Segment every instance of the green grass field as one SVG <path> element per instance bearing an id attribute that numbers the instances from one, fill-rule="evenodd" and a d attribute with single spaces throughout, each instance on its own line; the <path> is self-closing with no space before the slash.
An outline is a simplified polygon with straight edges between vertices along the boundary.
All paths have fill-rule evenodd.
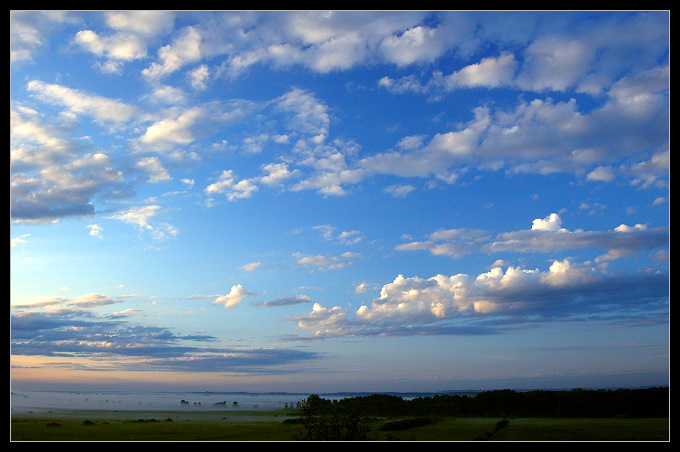
<path id="1" fill-rule="evenodd" d="M 291 441 L 300 426 L 285 423 L 271 416 L 254 416 L 238 420 L 215 417 L 209 419 L 168 421 L 161 417 L 155 422 L 136 422 L 118 419 L 98 419 L 88 422 L 82 419 L 28 418 L 13 418 L 11 424 L 11 441 Z M 373 439 L 380 441 L 400 440 L 405 441 L 471 441 L 483 437 L 491 441 L 669 441 L 669 422 L 668 418 L 618 419 L 552 419 L 546 418 L 524 419 L 510 419 L 506 428 L 493 432 L 498 418 L 474 418 L 456 419 L 448 418 L 430 425 L 393 432 L 379 431 L 386 419 L 377 420 L 370 423 Z"/>
<path id="2" fill-rule="evenodd" d="M 564 419 L 537 418 L 533 419 L 510 419 L 507 427 L 495 432 L 494 429 L 497 419 L 469 419 L 447 420 L 443 422 L 415 429 L 416 440 L 425 441 L 448 440 L 453 441 L 468 440 L 484 437 L 487 432 L 494 432 L 488 440 L 493 441 L 667 441 L 669 437 L 669 426 L 668 419 L 588 419 L 584 418 Z"/>
<path id="3" fill-rule="evenodd" d="M 85 425 L 84 420 L 30 419 L 15 419 L 11 422 L 11 441 L 18 441 L 287 441 L 292 439 L 296 426 L 285 425 L 280 421 L 240 421 L 234 422 L 210 420 L 175 421 L 171 422 L 163 420 L 142 423 L 123 420 L 95 420 L 93 425 Z"/>

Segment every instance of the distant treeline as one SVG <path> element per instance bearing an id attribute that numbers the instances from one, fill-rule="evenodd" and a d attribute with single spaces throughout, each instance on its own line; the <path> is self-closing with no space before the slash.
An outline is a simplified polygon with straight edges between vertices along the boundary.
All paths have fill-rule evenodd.
<path id="1" fill-rule="evenodd" d="M 315 412 L 320 414 L 341 411 L 349 409 L 363 416 L 441 416 L 458 417 L 462 416 L 479 417 L 669 417 L 669 387 L 657 387 L 643 389 L 590 390 L 576 389 L 563 391 L 543 390 L 524 391 L 504 390 L 485 391 L 474 396 L 446 394 L 415 398 L 408 401 L 396 395 L 378 394 L 346 398 L 338 400 L 328 400 L 315 395 L 310 396 L 306 401 Z"/>

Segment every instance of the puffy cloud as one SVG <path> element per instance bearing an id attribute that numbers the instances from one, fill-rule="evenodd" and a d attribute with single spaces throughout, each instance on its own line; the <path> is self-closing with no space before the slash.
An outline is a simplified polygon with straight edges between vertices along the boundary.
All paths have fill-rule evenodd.
<path id="1" fill-rule="evenodd" d="M 552 212 L 549 216 L 543 219 L 537 219 L 533 220 L 531 230 L 552 231 L 550 232 L 567 231 L 561 228 L 562 221 L 558 214 Z"/>
<path id="2" fill-rule="evenodd" d="M 204 58 L 222 57 L 220 72 L 234 78 L 256 64 L 268 64 L 276 68 L 299 65 L 319 73 L 350 69 L 358 65 L 378 61 L 402 66 L 432 61 L 459 45 L 466 46 L 476 27 L 473 19 L 458 14 L 417 12 L 321 11 L 252 12 L 226 12 L 219 15 L 195 15 L 196 22 L 184 28 L 172 43 L 158 50 L 158 60 L 144 70 L 145 75 L 155 78 L 169 74 Z"/>
<path id="3" fill-rule="evenodd" d="M 444 82 L 448 91 L 459 87 L 471 88 L 478 87 L 483 87 L 492 88 L 509 85 L 512 83 L 518 64 L 513 54 L 504 51 L 498 58 L 492 57 L 484 58 L 478 63 L 467 66 L 445 77 Z"/>
<path id="4" fill-rule="evenodd" d="M 588 112 L 581 111 L 575 99 L 557 102 L 549 98 L 522 102 L 513 109 L 496 111 L 476 109 L 476 119 L 452 132 L 436 134 L 428 145 L 416 150 L 391 151 L 362 160 L 365 166 L 377 172 L 407 176 L 420 176 L 445 171 L 455 165 L 475 165 L 483 169 L 500 169 L 508 166 L 511 172 L 547 174 L 557 172 L 571 172 L 588 175 L 590 180 L 611 181 L 614 176 L 612 163 L 623 161 L 633 155 L 658 154 L 668 146 L 668 63 L 664 62 L 640 73 L 623 77 L 613 84 L 603 104 Z M 379 84 L 394 88 L 396 82 L 383 79 Z M 418 85 L 416 90 L 426 92 L 422 85 Z M 414 82 L 410 79 L 405 81 L 412 87 Z M 561 86 L 567 82 L 552 81 Z M 461 84 L 462 74 L 457 83 Z"/>
<path id="5" fill-rule="evenodd" d="M 423 26 L 416 26 L 408 29 L 399 35 L 393 34 L 385 38 L 381 43 L 379 48 L 387 60 L 393 62 L 401 67 L 418 62 L 431 62 L 443 54 L 447 47 L 446 40 L 441 38 L 443 33 L 440 29 Z"/>
<path id="6" fill-rule="evenodd" d="M 623 255 L 639 252 L 646 249 L 651 250 L 664 247 L 669 245 L 668 227 L 648 228 L 638 225 L 632 229 L 623 224 L 610 231 L 597 231 L 569 230 L 562 227 L 562 219 L 558 214 L 553 213 L 546 217 L 533 220 L 531 229 L 492 234 L 482 230 L 455 229 L 437 231 L 429 235 L 429 241 L 416 241 L 395 246 L 395 250 L 406 251 L 426 250 L 435 255 L 443 255 L 454 257 L 474 253 L 523 252 L 535 252 L 546 253 L 555 251 L 594 247 L 605 250 L 606 254 L 599 257 L 598 261 L 614 259 Z"/>
<path id="7" fill-rule="evenodd" d="M 536 91 L 547 89 L 557 91 L 563 91 L 572 86 L 589 72 L 590 66 L 595 56 L 595 49 L 591 44 L 583 40 L 566 37 L 551 36 L 538 39 L 528 46 L 525 51 L 523 67 L 517 78 L 518 85 L 525 89 Z"/>
<path id="8" fill-rule="evenodd" d="M 361 254 L 349 252 L 345 252 L 338 256 L 314 255 L 304 255 L 300 253 L 294 253 L 293 256 L 295 258 L 298 265 L 303 266 L 317 268 L 324 270 L 339 269 L 352 265 L 354 259 L 362 258 Z"/>
<path id="9" fill-rule="evenodd" d="M 161 222 L 153 225 L 149 223 L 149 219 L 159 214 L 162 209 L 160 205 L 147 205 L 149 206 L 134 207 L 121 211 L 108 217 L 109 218 L 119 220 L 129 224 L 137 225 L 141 230 L 145 230 L 151 233 L 152 237 L 156 240 L 163 240 L 168 238 L 177 236 L 179 232 L 176 227 L 165 222 Z"/>
<path id="10" fill-rule="evenodd" d="M 161 208 L 159 205 L 147 205 L 149 206 L 137 207 L 128 209 L 115 214 L 110 217 L 127 223 L 135 224 L 141 228 L 146 229 L 152 229 L 153 227 L 148 223 L 148 219 L 158 214 Z"/>
<path id="11" fill-rule="evenodd" d="M 26 239 L 26 237 L 30 237 L 30 234 L 23 234 L 15 238 L 12 238 L 10 243 L 11 247 L 24 245 L 30 242 Z"/>
<path id="12" fill-rule="evenodd" d="M 206 194 L 226 193 L 230 200 L 248 197 L 262 186 L 274 187 L 291 191 L 314 190 L 325 196 L 342 196 L 348 194 L 344 186 L 361 182 L 368 174 L 366 170 L 352 167 L 347 159 L 356 156 L 358 146 L 354 142 L 336 139 L 331 142 L 326 141 L 330 131 L 330 118 L 329 107 L 312 93 L 304 90 L 294 89 L 281 96 L 258 105 L 251 105 L 251 111 L 255 111 L 268 119 L 257 123 L 262 125 L 260 133 L 252 133 L 242 139 L 242 152 L 250 154 L 258 154 L 271 146 L 285 147 L 293 152 L 283 158 L 284 162 L 273 162 L 261 165 L 262 174 L 237 181 L 232 171 L 226 171 L 212 184 L 206 189 Z M 158 136 L 167 139 L 172 136 L 159 130 Z M 284 186 L 293 179 L 298 179 L 292 185 Z M 312 168 L 311 173 L 305 168 Z"/>
<path id="13" fill-rule="evenodd" d="M 515 28 L 510 28 L 494 14 L 474 12 L 417 12 L 292 11 L 288 12 L 228 12 L 218 15 L 195 15 L 197 22 L 184 28 L 172 43 L 159 51 L 159 60 L 146 69 L 149 75 L 170 73 L 202 58 L 223 56 L 222 71 L 234 77 L 256 64 L 269 64 L 277 68 L 300 65 L 321 73 L 352 68 L 357 65 L 375 62 L 396 64 L 401 67 L 433 61 L 449 52 L 468 59 L 478 51 L 486 40 L 494 41 L 503 52 L 511 49 L 520 51 L 523 68 L 514 84 L 531 89 L 562 89 L 566 86 L 577 86 L 582 90 L 596 93 L 616 76 L 630 68 L 617 61 L 617 55 L 628 54 L 647 64 L 657 58 L 667 40 L 667 26 L 663 26 L 665 14 L 633 14 L 615 19 L 587 17 L 598 25 L 587 28 L 577 26 L 583 19 L 582 13 L 556 14 L 548 12 L 518 15 L 508 22 L 522 24 Z M 507 80 L 513 72 L 487 61 L 460 74 L 461 81 L 472 82 L 471 86 L 497 86 Z M 611 39 L 631 29 L 646 30 L 641 40 Z"/>
<path id="14" fill-rule="evenodd" d="M 647 249 L 651 250 L 668 246 L 668 228 L 662 227 L 648 229 L 644 228 L 637 228 L 629 233 L 621 234 L 620 226 L 610 231 L 589 231 L 577 230 L 571 231 L 561 228 L 557 230 L 542 230 L 520 231 L 502 233 L 497 236 L 495 241 L 489 243 L 484 248 L 490 252 L 510 251 L 527 252 L 547 252 L 588 247 L 597 247 L 605 250 L 606 254 L 598 258 L 598 260 L 607 260 L 634 253 Z M 549 226 L 555 228 L 554 224 Z"/>
<path id="15" fill-rule="evenodd" d="M 176 113 L 173 117 L 165 118 L 158 121 L 147 128 L 145 132 L 139 139 L 141 143 L 162 148 L 167 144 L 174 144 L 185 145 L 193 142 L 195 139 L 193 129 L 210 115 L 206 109 L 196 106 Z"/>
<path id="16" fill-rule="evenodd" d="M 181 105 L 186 103 L 188 98 L 185 92 L 180 88 L 158 83 L 151 88 L 151 92 L 142 98 L 149 100 L 155 104 Z"/>
<path id="17" fill-rule="evenodd" d="M 143 35 L 155 36 L 169 32 L 174 23 L 175 13 L 170 11 L 166 11 L 152 10 L 148 11 L 140 10 L 132 11 L 118 11 L 105 13 L 108 27 L 120 32 L 128 32 Z"/>
<path id="18" fill-rule="evenodd" d="M 313 227 L 312 229 L 320 232 L 325 240 L 331 241 L 335 241 L 342 244 L 351 245 L 359 243 L 363 238 L 360 231 L 356 230 L 348 231 L 343 231 L 336 233 L 336 228 L 330 225 L 326 224 Z"/>
<path id="19" fill-rule="evenodd" d="M 215 181 L 206 187 L 204 191 L 208 195 L 224 194 L 229 201 L 233 201 L 251 197 L 253 193 L 257 192 L 261 185 L 269 187 L 280 187 L 288 180 L 297 176 L 300 172 L 296 169 L 291 171 L 286 163 L 270 163 L 261 166 L 262 171 L 267 174 L 245 179 L 237 180 L 236 176 L 232 170 L 225 170 L 217 177 Z"/>
<path id="20" fill-rule="evenodd" d="M 666 53 L 668 41 L 667 14 L 635 14 L 614 18 L 590 19 L 598 23 L 597 27 L 582 27 L 576 24 L 580 21 L 579 14 L 557 16 L 549 13 L 523 14 L 503 23 L 495 15 L 471 13 L 464 16 L 458 24 L 460 31 L 465 25 L 475 27 L 480 20 L 476 32 L 462 32 L 468 38 L 460 42 L 449 32 L 446 45 L 451 49 L 456 48 L 466 58 L 472 54 L 461 47 L 464 42 L 474 48 L 489 38 L 500 45 L 499 57 L 487 57 L 476 63 L 470 64 L 448 75 L 435 71 L 429 81 L 423 83 L 411 74 L 396 81 L 386 77 L 380 80 L 379 85 L 398 93 L 406 92 L 433 93 L 464 88 L 485 87 L 489 88 L 506 87 L 539 92 L 547 90 L 558 91 L 574 89 L 578 92 L 600 95 L 617 79 L 629 73 L 635 64 L 640 68 L 648 68 L 656 64 Z M 384 47 L 393 42 L 413 43 L 424 42 L 435 34 L 446 35 L 445 29 L 450 28 L 448 17 L 456 17 L 453 13 L 443 17 L 437 29 L 416 27 L 402 34 L 401 38 L 391 37 L 384 41 Z M 522 23 L 517 29 L 506 29 L 508 23 Z M 408 57 L 408 46 L 404 45 L 405 57 L 413 62 L 418 59 Z M 638 36 L 638 40 L 613 38 L 623 36 Z M 430 50 L 436 54 L 440 51 L 436 44 Z"/>
<path id="21" fill-rule="evenodd" d="M 488 109 L 479 107 L 474 110 L 475 117 L 458 131 L 435 134 L 431 140 L 424 146 L 414 149 L 412 145 L 407 151 L 391 151 L 364 158 L 357 163 L 360 167 L 375 173 L 412 177 L 425 177 L 431 175 L 447 176 L 451 166 L 467 163 L 474 154 L 485 131 L 490 125 L 490 117 Z"/>
<path id="22" fill-rule="evenodd" d="M 74 41 L 82 47 L 98 56 L 104 56 L 116 60 L 133 60 L 143 58 L 147 55 L 146 44 L 140 37 L 133 35 L 122 35 L 120 34 L 108 37 L 103 37 L 91 30 L 82 30 L 75 35 Z"/>
<path id="23" fill-rule="evenodd" d="M 587 179 L 590 180 L 600 181 L 607 182 L 612 181 L 616 177 L 614 168 L 610 166 L 601 166 L 596 168 L 592 171 L 587 174 Z"/>
<path id="24" fill-rule="evenodd" d="M 105 196 L 111 199 L 126 196 L 130 189 L 123 176 L 123 172 L 115 168 L 113 159 L 103 152 L 79 153 L 81 145 L 63 137 L 66 133 L 63 129 L 54 125 L 44 123 L 37 111 L 20 106 L 12 110 L 10 123 L 11 137 L 10 157 L 11 161 L 10 193 L 12 218 L 16 221 L 46 222 L 55 221 L 68 216 L 90 215 L 94 213 L 94 201 L 97 196 Z"/>
<path id="25" fill-rule="evenodd" d="M 255 184 L 253 179 L 243 179 L 237 182 L 232 170 L 225 170 L 220 175 L 215 182 L 206 187 L 205 191 L 207 195 L 221 194 L 225 194 L 230 201 L 238 199 L 251 197 L 252 193 L 258 190 L 258 186 Z"/>
<path id="26" fill-rule="evenodd" d="M 316 302 L 310 313 L 289 318 L 297 323 L 299 328 L 310 330 L 308 338 L 372 336 L 501 334 L 508 328 L 527 327 L 535 322 L 580 320 L 585 317 L 603 322 L 637 318 L 652 322 L 664 321 L 667 310 L 668 293 L 667 274 L 612 275 L 599 271 L 590 264 L 576 264 L 566 259 L 561 261 L 554 261 L 546 271 L 509 266 L 505 269 L 496 267 L 475 277 L 465 274 L 449 276 L 439 274 L 427 279 L 398 275 L 393 282 L 383 285 L 378 298 L 356 310 L 352 318 L 345 309 L 337 305 L 329 309 Z"/>
<path id="27" fill-rule="evenodd" d="M 191 84 L 193 88 L 199 90 L 203 90 L 207 88 L 206 81 L 209 77 L 210 73 L 209 69 L 207 65 L 203 64 L 189 72 L 188 76 L 189 76 Z"/>
<path id="28" fill-rule="evenodd" d="M 347 332 L 344 327 L 344 323 L 347 317 L 346 311 L 337 305 L 329 309 L 325 308 L 319 303 L 314 303 L 311 312 L 304 315 L 292 317 L 290 320 L 296 321 L 300 328 L 315 330 L 312 335 L 322 337 L 339 335 L 343 335 Z"/>
<path id="29" fill-rule="evenodd" d="M 241 141 L 259 152 L 269 143 L 280 143 L 276 137 L 285 137 L 289 143 L 294 143 L 293 156 L 287 156 L 286 163 L 272 163 L 262 167 L 269 175 L 232 181 L 238 188 L 227 192 L 230 200 L 248 197 L 262 185 L 281 186 L 295 176 L 303 176 L 302 168 L 293 168 L 297 164 L 312 167 L 314 172 L 288 188 L 292 191 L 312 189 L 325 196 L 343 196 L 348 194 L 347 186 L 360 183 L 374 174 L 427 177 L 434 176 L 437 180 L 451 183 L 471 165 L 494 170 L 509 167 L 511 172 L 534 172 L 544 174 L 559 171 L 573 171 L 592 180 L 611 181 L 615 171 L 634 176 L 634 183 L 663 184 L 664 170 L 657 170 L 658 165 L 639 165 L 627 171 L 609 165 L 642 148 L 652 150 L 667 143 L 662 128 L 664 121 L 644 121 L 664 110 L 664 89 L 668 82 L 668 71 L 656 67 L 614 83 L 605 106 L 587 114 L 581 113 L 575 101 L 555 102 L 549 99 L 524 102 L 513 109 L 493 112 L 490 108 L 476 108 L 474 119 L 452 131 L 434 134 L 429 140 L 423 135 L 406 137 L 390 150 L 350 161 L 351 150 L 329 141 L 331 119 L 329 106 L 311 92 L 296 88 L 256 108 L 268 116 L 267 127 L 274 123 L 282 130 L 247 137 Z M 253 111 L 254 105 L 237 102 L 233 105 L 204 104 L 185 109 L 173 108 L 160 113 L 132 145 L 137 150 L 183 154 L 185 148 L 222 126 Z M 499 55 L 472 64 L 439 79 L 440 83 L 462 86 L 499 86 L 505 84 L 518 63 L 513 54 L 502 50 Z M 230 46 L 220 46 L 220 37 L 212 27 L 217 25 L 242 26 L 250 31 L 241 38 L 248 41 L 257 35 L 258 14 L 247 17 L 231 13 L 214 22 L 206 21 L 183 31 L 187 35 L 201 36 L 197 59 L 224 51 Z M 451 23 L 444 15 L 435 15 L 439 18 L 428 26 L 408 24 L 405 18 L 400 19 L 410 33 L 391 31 L 391 41 L 416 42 L 415 38 L 434 39 L 433 29 L 439 37 Z M 334 25 L 322 32 L 304 26 L 295 33 L 314 45 L 347 31 L 341 14 L 326 18 Z M 275 18 L 265 18 L 280 27 L 294 22 L 305 24 L 311 16 L 291 14 Z M 393 196 L 404 196 L 411 186 L 396 184 L 387 189 Z M 167 93 L 166 99 L 187 98 L 183 93 Z M 195 68 L 203 74 L 211 70 L 204 64 Z M 618 117 L 620 126 L 612 127 L 611 117 Z M 68 95 L 52 94 L 52 98 L 67 99 Z M 101 114 L 91 109 L 81 109 L 92 115 Z"/>
<path id="30" fill-rule="evenodd" d="M 224 308 L 231 308 L 237 306 L 241 301 L 247 297 L 250 297 L 258 295 L 257 293 L 247 291 L 241 284 L 238 284 L 233 286 L 228 294 L 224 295 L 219 295 L 212 304 L 224 304 Z"/>
<path id="31" fill-rule="evenodd" d="M 82 30 L 76 33 L 73 39 L 74 43 L 99 57 L 104 57 L 109 60 L 98 66 L 103 72 L 120 72 L 120 62 L 141 59 L 147 57 L 147 48 L 153 39 L 170 31 L 174 22 L 174 13 L 166 11 L 120 11 L 105 13 L 107 25 L 114 31 L 108 34 L 98 34 L 91 30 Z"/>
<path id="32" fill-rule="evenodd" d="M 409 321 L 423 321 L 427 322 L 452 315 L 452 311 L 458 312 L 468 310 L 472 307 L 467 303 L 466 296 L 469 289 L 469 276 L 460 274 L 449 277 L 442 275 L 437 275 L 426 280 L 417 277 L 406 278 L 402 275 L 398 275 L 393 282 L 383 286 L 378 299 L 374 300 L 371 306 L 362 306 L 355 312 L 359 318 L 372 321 L 377 321 L 387 319 Z"/>
<path id="33" fill-rule="evenodd" d="M 153 62 L 148 68 L 142 71 L 144 75 L 152 79 L 158 79 L 174 72 L 186 65 L 192 63 L 199 61 L 203 54 L 201 47 L 203 39 L 201 33 L 195 27 L 189 26 L 184 29 L 180 35 L 175 39 L 171 45 L 164 46 L 158 50 L 158 55 L 160 63 Z"/>
<path id="34" fill-rule="evenodd" d="M 44 309 L 52 314 L 66 316 L 70 315 L 87 317 L 91 315 L 82 310 L 93 310 L 100 307 L 119 303 L 123 300 L 115 300 L 108 296 L 97 293 L 91 293 L 73 298 L 55 297 L 46 300 L 24 305 L 13 305 L 12 307 L 17 310 L 27 310 L 27 312 L 35 312 L 38 310 Z"/>
<path id="35" fill-rule="evenodd" d="M 356 294 L 360 294 L 365 292 L 368 290 L 367 285 L 368 284 L 364 282 L 357 285 L 354 290 Z"/>
<path id="36" fill-rule="evenodd" d="M 87 227 L 90 231 L 89 230 L 89 235 L 96 238 L 102 238 L 102 235 L 103 227 L 97 224 L 91 224 L 93 225 L 88 225 Z"/>
<path id="37" fill-rule="evenodd" d="M 394 197 L 402 198 L 406 196 L 417 188 L 409 184 L 397 184 L 388 186 L 383 189 L 384 192 L 389 194 Z"/>
<path id="38" fill-rule="evenodd" d="M 633 185 L 639 185 L 643 188 L 651 187 L 668 188 L 668 177 L 670 170 L 670 152 L 666 149 L 651 156 L 650 160 L 638 163 L 632 166 L 629 171 L 634 178 L 632 182 Z"/>
<path id="39" fill-rule="evenodd" d="M 270 186 L 277 186 L 283 184 L 287 180 L 297 175 L 299 171 L 295 170 L 291 171 L 286 163 L 270 163 L 262 166 L 262 169 L 267 172 L 267 175 L 261 177 L 259 181 L 263 184 Z"/>
<path id="40" fill-rule="evenodd" d="M 163 166 L 159 158 L 157 157 L 147 157 L 143 158 L 136 162 L 135 167 L 136 167 L 148 173 L 149 177 L 148 182 L 152 183 L 163 182 L 168 181 L 172 179 L 169 173 Z"/>
<path id="41" fill-rule="evenodd" d="M 475 110 L 475 119 L 453 131 L 435 134 L 427 145 L 413 148 L 393 150 L 365 158 L 360 163 L 364 167 L 378 173 L 422 177 L 432 174 L 446 173 L 452 168 L 473 165 L 481 169 L 496 170 L 507 168 L 513 173 L 527 173 L 548 174 L 558 172 L 572 172 L 578 175 L 586 174 L 589 180 L 612 181 L 615 175 L 612 164 L 622 162 L 634 155 L 660 155 L 668 146 L 668 66 L 666 62 L 641 73 L 620 78 L 608 92 L 603 103 L 590 111 L 582 111 L 575 99 L 557 102 L 550 98 L 521 102 L 514 108 L 494 111 L 480 107 Z M 380 85 L 404 91 L 406 85 L 382 78 Z M 654 168 L 648 180 L 655 181 L 665 176 L 665 171 Z M 421 84 L 416 86 L 415 91 L 428 92 Z M 413 88 L 414 79 L 403 81 Z M 465 83 L 461 75 L 456 79 L 458 84 Z"/>
<path id="42" fill-rule="evenodd" d="M 665 14 L 635 14 L 612 18 L 595 19 L 602 28 L 564 27 L 579 16 L 563 17 L 565 23 L 557 24 L 551 14 L 540 14 L 535 17 L 525 15 L 520 19 L 531 21 L 526 30 L 535 29 L 535 41 L 529 35 L 517 40 L 518 32 L 506 30 L 492 17 L 485 17 L 478 34 L 508 45 L 501 45 L 498 57 L 488 57 L 446 75 L 435 71 L 429 81 L 423 81 L 411 73 L 400 79 L 382 78 L 377 84 L 396 93 L 412 92 L 426 94 L 436 99 L 450 90 L 479 87 L 494 88 L 503 87 L 540 92 L 573 90 L 598 96 L 605 101 L 590 111 L 585 111 L 573 100 L 557 102 L 551 99 L 536 99 L 519 105 L 515 110 L 497 111 L 492 116 L 492 121 L 468 153 L 474 158 L 465 162 L 486 169 L 510 168 L 510 172 L 547 174 L 557 172 L 573 172 L 578 175 L 587 175 L 588 180 L 612 181 L 619 171 L 612 164 L 621 162 L 633 155 L 654 155 L 668 146 L 668 63 L 666 57 L 668 38 Z M 391 151 L 370 158 L 364 162 L 374 170 L 396 175 L 396 168 L 402 167 L 402 175 L 421 176 L 462 163 L 442 153 L 404 152 Z M 619 35 L 630 36 L 629 29 L 640 31 L 640 42 L 612 38 Z M 556 27 L 547 35 L 540 33 L 539 16 L 544 25 L 551 23 Z M 663 184 L 664 172 L 648 180 Z M 637 69 L 631 66 L 632 61 L 638 61 Z M 466 125 L 453 133 L 468 130 Z"/>
<path id="43" fill-rule="evenodd" d="M 246 264 L 241 267 L 244 271 L 254 271 L 262 266 L 262 263 L 260 262 L 251 262 L 253 263 Z"/>
<path id="44" fill-rule="evenodd" d="M 402 94 L 408 92 L 423 94 L 430 92 L 428 86 L 420 83 L 415 75 L 411 74 L 410 75 L 404 76 L 398 80 L 395 80 L 388 76 L 384 76 L 378 80 L 377 85 L 384 88 L 393 93 Z"/>
<path id="45" fill-rule="evenodd" d="M 371 59 L 379 53 L 381 42 L 395 33 L 404 31 L 416 24 L 423 17 L 423 13 L 389 14 L 378 14 L 371 12 L 359 12 L 345 11 L 323 12 L 308 11 L 310 12 L 293 12 L 283 17 L 276 27 L 282 35 L 288 37 L 286 43 L 272 42 L 273 45 L 286 45 L 285 52 L 267 52 L 266 56 L 273 62 L 289 63 L 294 62 L 308 67 L 317 72 L 326 73 L 331 71 L 347 69 Z M 420 51 L 432 52 L 430 47 L 422 46 Z M 388 55 L 396 55 L 387 48 L 382 49 Z M 404 51 L 406 46 L 402 45 L 400 50 Z M 410 58 L 414 58 L 416 54 L 412 53 Z"/>
<path id="46" fill-rule="evenodd" d="M 496 267 L 485 273 L 479 274 L 475 280 L 475 285 L 481 291 L 515 293 L 529 289 L 540 278 L 540 274 L 538 270 L 524 269 L 517 267 L 508 266 L 505 273 L 501 267 Z"/>
<path id="47" fill-rule="evenodd" d="M 355 169 L 351 168 L 334 170 L 324 171 L 317 171 L 309 177 L 300 181 L 291 187 L 291 191 L 299 191 L 312 189 L 325 196 L 345 196 L 349 192 L 342 186 L 356 184 L 364 180 L 370 173 L 370 172 L 360 168 Z"/>
<path id="48" fill-rule="evenodd" d="M 329 132 L 330 120 L 329 107 L 312 93 L 306 90 L 295 88 L 274 100 L 274 108 L 287 116 L 287 126 L 290 130 L 294 130 L 312 138 L 316 144 L 321 144 L 326 138 Z"/>
<path id="49" fill-rule="evenodd" d="M 435 255 L 444 255 L 452 257 L 459 257 L 463 255 L 480 251 L 480 249 L 488 240 L 490 236 L 488 231 L 477 229 L 451 229 L 447 230 L 441 229 L 428 235 L 429 240 L 422 242 L 416 241 L 395 246 L 395 250 L 406 251 L 411 251 L 426 250 Z"/>
<path id="50" fill-rule="evenodd" d="M 27 90 L 34 93 L 43 100 L 67 107 L 72 112 L 79 115 L 83 114 L 91 116 L 96 120 L 105 121 L 123 122 L 131 120 L 138 112 L 137 108 L 119 101 L 100 96 L 93 95 L 89 94 L 57 84 L 51 84 L 36 80 L 32 80 L 27 83 Z"/>
<path id="51" fill-rule="evenodd" d="M 70 305 L 76 308 L 93 308 L 106 305 L 113 304 L 119 302 L 114 300 L 107 296 L 96 293 L 91 293 L 79 297 L 74 301 Z"/>
<path id="52" fill-rule="evenodd" d="M 572 264 L 570 261 L 566 259 L 562 261 L 554 261 L 549 268 L 548 272 L 541 274 L 541 282 L 547 283 L 551 286 L 563 286 L 581 284 L 586 284 L 594 281 L 599 278 L 594 269 L 584 265 L 580 266 Z"/>
<path id="53" fill-rule="evenodd" d="M 586 265 L 576 265 L 567 260 L 553 262 L 546 272 L 509 266 L 505 271 L 497 267 L 472 279 L 466 275 L 457 275 L 450 277 L 439 275 L 427 280 L 399 276 L 394 282 L 384 286 L 380 297 L 369 306 L 362 306 L 356 313 L 361 319 L 374 321 L 392 319 L 431 321 L 475 313 L 482 314 L 501 313 L 521 317 L 526 314 L 539 313 L 549 315 L 552 310 L 561 311 L 577 300 L 585 298 L 594 303 L 609 301 L 611 296 L 602 293 L 613 289 L 619 278 L 605 275 Z M 659 297 L 663 297 L 663 286 L 655 286 L 653 292 Z M 574 310 L 573 315 L 581 314 L 578 310 Z M 652 278 L 657 285 L 659 278 Z"/>
<path id="54" fill-rule="evenodd" d="M 42 167 L 37 175 L 15 171 L 12 175 L 10 185 L 12 217 L 18 221 L 54 221 L 69 216 L 93 215 L 94 211 L 93 199 L 95 195 L 112 191 L 124 185 L 121 172 L 110 167 L 111 160 L 104 154 L 88 154 L 61 165 L 54 164 Z"/>
<path id="55" fill-rule="evenodd" d="M 24 11 L 10 11 L 10 62 L 15 63 L 26 61 L 31 61 L 34 53 L 40 49 L 48 40 L 48 36 L 53 32 L 60 29 L 61 24 L 73 23 L 77 21 L 72 12 L 66 11 L 46 10 L 48 11 L 26 10 Z"/>

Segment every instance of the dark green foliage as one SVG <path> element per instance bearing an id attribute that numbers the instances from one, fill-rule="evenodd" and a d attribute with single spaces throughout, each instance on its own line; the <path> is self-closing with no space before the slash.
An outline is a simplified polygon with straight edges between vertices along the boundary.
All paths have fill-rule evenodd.
<path id="1" fill-rule="evenodd" d="M 404 416 L 409 418 L 385 423 L 379 430 L 393 432 L 429 425 L 437 421 L 439 416 L 494 417 L 613 418 L 648 417 L 667 417 L 669 413 L 669 387 L 643 389 L 591 390 L 550 391 L 542 390 L 521 392 L 510 390 L 485 391 L 474 396 L 445 394 L 406 400 L 395 395 L 377 394 L 329 401 L 314 394 L 301 403 L 299 411 L 302 417 L 285 423 L 299 423 L 301 427 L 294 439 L 317 441 L 360 441 L 370 439 L 370 429 L 366 423 L 367 416 Z M 507 427 L 509 422 L 506 418 L 496 423 L 494 430 L 476 438 L 482 441 L 490 440 L 497 432 Z"/>
<path id="2" fill-rule="evenodd" d="M 317 441 L 362 441 L 368 439 L 370 428 L 362 422 L 360 415 L 351 403 L 340 405 L 313 395 L 302 403 L 299 410 L 301 415 L 300 421 L 302 428 L 295 436 L 296 440 Z"/>
<path id="3" fill-rule="evenodd" d="M 482 392 L 474 396 L 445 394 L 406 400 L 395 395 L 378 394 L 348 398 L 332 402 L 315 395 L 309 397 L 305 403 L 308 409 L 320 414 L 329 414 L 344 409 L 354 410 L 362 416 L 417 416 L 421 417 L 436 416 L 461 417 L 589 417 L 593 418 L 622 417 L 667 417 L 669 413 L 669 387 L 657 387 L 644 389 L 586 390 L 578 389 L 567 391 L 538 390 L 532 391 L 495 390 Z"/>

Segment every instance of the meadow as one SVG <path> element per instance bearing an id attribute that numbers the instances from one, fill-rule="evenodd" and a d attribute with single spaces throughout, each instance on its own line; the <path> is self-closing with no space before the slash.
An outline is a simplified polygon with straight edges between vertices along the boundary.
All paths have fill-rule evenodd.
<path id="1" fill-rule="evenodd" d="M 288 417 L 276 412 L 242 412 L 227 416 L 220 412 L 206 412 L 201 418 L 185 419 L 175 415 L 182 413 L 153 413 L 157 417 L 134 418 L 148 413 L 128 413 L 127 417 L 101 415 L 96 419 L 86 413 L 74 413 L 61 419 L 58 414 L 48 417 L 15 417 L 11 423 L 11 441 L 293 441 L 300 428 L 298 424 L 282 422 Z M 669 418 L 645 418 L 627 419 L 605 418 L 527 418 L 509 419 L 504 429 L 496 430 L 499 418 L 442 418 L 431 424 L 394 431 L 382 431 L 382 426 L 394 420 L 390 418 L 370 418 L 367 424 L 370 429 L 369 438 L 376 441 L 620 441 L 669 441 Z"/>
<path id="2" fill-rule="evenodd" d="M 11 441 L 298 441 L 302 440 L 339 441 L 669 441 L 669 388 L 642 389 L 545 391 L 487 391 L 474 395 L 445 394 L 407 399 L 395 395 L 377 394 L 328 399 L 313 394 L 293 406 L 287 402 L 279 409 L 243 409 L 224 402 L 204 406 L 200 404 L 192 405 L 183 400 L 172 408 L 151 404 L 145 410 L 139 402 L 136 409 L 124 404 L 116 404 L 109 409 L 86 409 L 77 406 L 13 411 L 11 418 Z"/>

